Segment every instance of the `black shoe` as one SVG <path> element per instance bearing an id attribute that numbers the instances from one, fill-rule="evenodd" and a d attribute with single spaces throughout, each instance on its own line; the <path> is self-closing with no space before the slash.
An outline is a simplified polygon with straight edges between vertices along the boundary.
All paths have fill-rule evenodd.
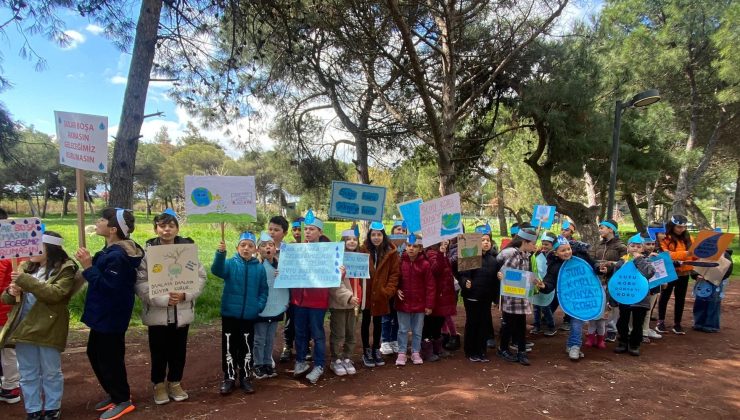
<path id="1" fill-rule="evenodd" d="M 290 361 L 292 357 L 292 349 L 289 347 L 284 347 L 281 353 L 279 360 L 279 362 L 284 363 Z"/>
<path id="2" fill-rule="evenodd" d="M 489 348 L 493 349 L 497 347 L 495 340 L 496 339 L 490 338 L 492 339 L 488 339 L 486 343 L 487 348 Z"/>
<path id="3" fill-rule="evenodd" d="M 488 355 L 479 355 L 478 357 L 480 362 L 483 363 L 489 363 L 490 361 L 490 359 L 486 356 Z"/>
<path id="4" fill-rule="evenodd" d="M 518 352 L 516 357 L 517 361 L 522 365 L 527 366 L 531 365 L 526 354 L 526 352 Z"/>
<path id="5" fill-rule="evenodd" d="M 441 337 L 442 339 L 442 344 L 445 349 L 450 340 L 450 335 L 445 333 L 442 333 Z"/>
<path id="6" fill-rule="evenodd" d="M 607 342 L 616 342 L 617 338 L 617 332 L 611 331 L 612 332 L 607 332 L 605 340 Z"/>
<path id="7" fill-rule="evenodd" d="M 269 377 L 269 373 L 267 371 L 267 366 L 259 365 L 261 366 L 256 366 L 254 369 L 254 375 L 256 379 L 265 379 Z"/>
<path id="8" fill-rule="evenodd" d="M 27 420 L 39 420 L 43 418 L 42 413 L 41 411 L 37 411 L 39 412 L 27 413 Z"/>
<path id="9" fill-rule="evenodd" d="M 639 347 L 634 347 L 636 348 L 630 347 L 628 347 L 628 351 L 630 355 L 635 356 L 640 356 L 640 351 Z"/>
<path id="10" fill-rule="evenodd" d="M 231 379 L 226 379 L 221 383 L 219 391 L 221 395 L 227 395 L 231 393 L 232 393 L 235 388 L 235 380 Z"/>
<path id="11" fill-rule="evenodd" d="M 614 352 L 620 354 L 627 352 L 628 348 L 627 344 L 622 342 L 619 342 L 616 347 L 615 346 Z"/>
<path id="12" fill-rule="evenodd" d="M 41 420 L 57 420 L 61 418 L 61 412 L 60 408 L 55 410 L 46 410 L 41 418 Z"/>
<path id="13" fill-rule="evenodd" d="M 503 350 L 499 350 L 497 351 L 497 355 L 507 361 L 512 362 L 516 362 L 518 361 L 517 357 L 512 354 L 509 350 L 505 349 Z"/>
<path id="14" fill-rule="evenodd" d="M 255 392 L 253 387 L 249 379 L 245 377 L 246 378 L 241 378 L 240 383 L 240 389 L 246 394 L 251 394 Z"/>
<path id="15" fill-rule="evenodd" d="M 366 367 L 371 368 L 375 367 L 375 360 L 374 358 L 372 349 L 368 348 L 364 348 L 362 359 L 365 366 Z"/>
<path id="16" fill-rule="evenodd" d="M 375 364 L 375 366 L 384 366 L 385 362 L 381 353 L 379 349 L 375 349 L 374 351 L 373 349 L 373 357 Z"/>
<path id="17" fill-rule="evenodd" d="M 269 378 L 277 377 L 278 375 L 277 371 L 273 367 L 268 365 L 266 368 L 266 371 Z"/>
<path id="18" fill-rule="evenodd" d="M 444 346 L 445 349 L 449 351 L 454 351 L 459 350 L 461 346 L 460 343 L 460 335 L 458 334 L 456 335 L 450 336 L 448 343 Z"/>

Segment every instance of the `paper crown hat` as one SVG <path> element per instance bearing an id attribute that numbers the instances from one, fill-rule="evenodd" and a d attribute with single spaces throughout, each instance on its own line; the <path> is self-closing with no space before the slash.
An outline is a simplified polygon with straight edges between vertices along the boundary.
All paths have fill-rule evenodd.
<path id="1" fill-rule="evenodd" d="M 629 244 L 644 244 L 644 238 L 638 233 L 629 238 L 628 243 Z"/>
<path id="2" fill-rule="evenodd" d="M 559 246 L 564 245 L 568 245 L 569 243 L 568 239 L 567 239 L 564 237 L 559 235 L 553 244 L 553 249 L 557 249 Z"/>
<path id="3" fill-rule="evenodd" d="M 240 235 L 238 243 L 242 243 L 241 242 L 246 240 L 251 241 L 255 244 L 257 243 L 255 235 L 251 232 L 245 231 Z"/>
<path id="4" fill-rule="evenodd" d="M 475 233 L 483 234 L 486 235 L 490 235 L 492 230 L 491 227 L 488 222 L 484 225 L 480 225 L 475 228 Z"/>
<path id="5" fill-rule="evenodd" d="M 270 235 L 267 232 L 263 231 L 262 231 L 260 235 L 259 239 L 257 243 L 258 246 L 263 243 L 266 242 L 274 242 L 274 241 Z"/>
<path id="6" fill-rule="evenodd" d="M 324 225 L 322 220 L 318 218 L 316 218 L 312 210 L 310 209 L 309 209 L 306 214 L 304 221 L 305 226 L 313 226 L 321 230 L 323 230 Z"/>
<path id="7" fill-rule="evenodd" d="M 351 229 L 346 229 L 348 230 L 344 230 L 341 234 L 341 237 L 352 237 L 357 238 L 358 235 L 356 234 L 355 230 Z"/>
<path id="8" fill-rule="evenodd" d="M 381 231 L 385 230 L 385 227 L 383 223 L 378 221 L 375 221 L 370 224 L 370 230 L 377 230 Z"/>
<path id="9" fill-rule="evenodd" d="M 408 244 L 413 245 L 422 245 L 423 247 L 423 243 L 421 235 L 417 234 L 410 234 L 407 240 Z"/>

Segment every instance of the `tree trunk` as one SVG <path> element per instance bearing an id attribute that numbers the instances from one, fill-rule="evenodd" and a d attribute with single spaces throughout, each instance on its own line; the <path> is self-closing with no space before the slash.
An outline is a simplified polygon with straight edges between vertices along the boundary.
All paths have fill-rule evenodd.
<path id="1" fill-rule="evenodd" d="M 38 216 L 38 212 L 33 203 L 33 198 L 30 193 L 30 192 L 27 191 L 27 199 L 29 206 L 29 210 L 31 213 L 31 215 L 35 217 Z"/>
<path id="2" fill-rule="evenodd" d="M 49 192 L 48 188 L 45 188 L 44 194 L 44 198 L 42 207 L 41 212 L 41 217 L 44 218 L 46 217 L 48 203 L 49 197 Z"/>
<path id="3" fill-rule="evenodd" d="M 163 0 L 143 0 L 137 25 L 136 33 L 121 115 L 114 150 L 112 167 L 110 173 L 111 192 L 109 199 L 109 204 L 114 207 L 132 208 L 133 202 L 133 176 L 140 132 L 143 121 L 147 92 L 155 53 L 159 22 Z"/>
<path id="4" fill-rule="evenodd" d="M 598 205 L 595 184 L 592 177 L 589 172 L 585 168 L 585 163 L 584 166 L 584 174 L 585 190 L 587 197 L 587 203 L 589 207 Z"/>
<path id="5" fill-rule="evenodd" d="M 686 208 L 694 224 L 701 230 L 711 230 L 712 226 L 707 218 L 693 200 L 694 199 L 689 198 L 686 203 Z"/>
<path id="6" fill-rule="evenodd" d="M 623 195 L 626 201 L 636 229 L 639 232 L 645 232 L 645 224 L 641 217 L 640 212 L 634 197 L 633 193 L 630 192 Z"/>
<path id="7" fill-rule="evenodd" d="M 145 190 L 145 195 L 146 211 L 146 215 L 148 219 L 151 215 L 151 201 L 149 197 L 149 191 L 147 190 Z"/>
<path id="8" fill-rule="evenodd" d="M 507 223 L 505 215 L 505 201 L 504 197 L 503 176 L 503 165 L 499 165 L 496 176 L 496 184 L 497 206 L 497 214 L 499 223 L 500 235 L 504 237 L 509 236 Z"/>
<path id="9" fill-rule="evenodd" d="M 68 189 L 66 187 L 65 190 L 63 198 L 62 217 L 66 217 L 69 214 L 68 207 L 70 201 L 71 195 Z"/>
<path id="10" fill-rule="evenodd" d="M 654 184 L 648 182 L 646 185 L 646 197 L 647 201 L 646 214 L 645 222 L 649 224 L 653 221 L 656 220 L 655 215 L 655 193 L 657 189 L 657 182 Z"/>

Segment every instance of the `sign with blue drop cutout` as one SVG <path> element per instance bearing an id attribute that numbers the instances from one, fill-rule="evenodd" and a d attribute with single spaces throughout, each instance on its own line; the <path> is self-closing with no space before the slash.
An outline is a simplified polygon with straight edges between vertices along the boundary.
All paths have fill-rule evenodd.
<path id="1" fill-rule="evenodd" d="M 332 181 L 331 200 L 329 213 L 329 217 L 357 220 L 382 221 L 383 217 L 386 193 L 386 188 L 381 186 L 343 182 L 344 181 Z"/>
<path id="2" fill-rule="evenodd" d="M 601 318 L 606 304 L 606 294 L 592 267 L 583 259 L 576 257 L 572 257 L 563 263 L 558 274 L 558 281 L 556 290 L 559 303 L 564 312 L 572 317 L 583 321 L 587 321 Z"/>
<path id="3" fill-rule="evenodd" d="M 647 295 L 649 290 L 648 281 L 639 271 L 633 261 L 629 261 L 623 265 L 620 269 L 616 271 L 609 281 L 608 286 L 610 296 L 620 304 L 631 305 L 641 302 Z"/>

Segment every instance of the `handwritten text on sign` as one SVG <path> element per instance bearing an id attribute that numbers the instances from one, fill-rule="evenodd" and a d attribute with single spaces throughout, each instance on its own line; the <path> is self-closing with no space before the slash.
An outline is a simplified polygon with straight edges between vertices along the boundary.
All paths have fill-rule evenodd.
<path id="1" fill-rule="evenodd" d="M 301 243 L 287 244 L 281 249 L 280 258 L 279 274 L 275 281 L 275 288 L 318 288 L 339 287 L 341 280 L 341 274 L 339 267 L 343 264 L 344 254 L 344 243 L 324 242 L 322 243 Z"/>
<path id="2" fill-rule="evenodd" d="M 655 273 L 649 280 L 649 287 L 653 288 L 672 281 L 676 280 L 678 277 L 669 254 L 668 252 L 663 252 L 655 256 L 651 257 L 649 261 L 653 266 Z"/>
<path id="3" fill-rule="evenodd" d="M 364 253 L 346 252 L 345 251 L 343 260 L 346 271 L 346 277 L 351 278 L 370 278 L 369 269 L 369 254 Z"/>
<path id="4" fill-rule="evenodd" d="M 535 275 L 531 272 L 506 267 L 502 269 L 503 275 L 503 279 L 501 283 L 501 296 L 507 296 L 521 298 L 527 298 L 530 294 Z"/>
<path id="5" fill-rule="evenodd" d="M 172 292 L 179 293 L 195 293 L 198 289 L 198 274 L 199 266 L 197 248 L 196 244 L 175 244 L 173 245 L 163 245 L 148 247 L 146 253 L 147 266 L 150 298 L 167 295 Z"/>
<path id="6" fill-rule="evenodd" d="M 572 257 L 563 263 L 558 274 L 557 295 L 561 307 L 566 314 L 583 321 L 593 320 L 601 317 L 606 303 L 606 296 L 600 281 L 596 276 L 592 267 L 583 259 L 576 257 Z"/>
<path id="7" fill-rule="evenodd" d="M 610 296 L 620 304 L 631 305 L 638 303 L 644 299 L 647 295 L 649 290 L 648 281 L 639 271 L 633 262 L 629 261 L 622 266 L 611 278 L 608 285 Z"/>
<path id="8" fill-rule="evenodd" d="M 26 218 L 22 219 L 14 219 L 0 220 L 0 259 L 27 257 L 43 254 L 43 249 L 41 223 L 40 219 L 36 218 Z"/>
<path id="9" fill-rule="evenodd" d="M 192 222 L 243 222 L 245 219 L 244 215 L 257 216 L 256 205 L 255 178 L 251 176 L 185 176 L 185 208 L 188 215 L 188 220 Z"/>
<path id="10" fill-rule="evenodd" d="M 60 148 L 60 163 L 75 168 L 90 171 L 106 173 L 107 169 L 108 149 L 107 145 L 108 129 L 108 120 L 107 116 L 101 116 L 55 111 L 56 132 Z"/>
<path id="11" fill-rule="evenodd" d="M 441 242 L 445 239 L 452 239 L 462 232 L 462 227 L 460 197 L 459 192 L 436 199 L 422 203 L 420 209 L 421 222 L 424 246 L 427 247 Z"/>

